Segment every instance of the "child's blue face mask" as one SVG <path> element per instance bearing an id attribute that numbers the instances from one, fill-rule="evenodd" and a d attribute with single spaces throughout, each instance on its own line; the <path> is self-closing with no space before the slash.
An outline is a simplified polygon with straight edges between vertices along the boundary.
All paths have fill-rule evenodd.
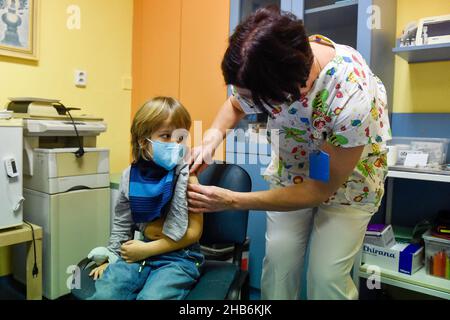
<path id="1" fill-rule="evenodd" d="M 167 142 L 154 141 L 147 138 L 148 141 L 152 143 L 153 156 L 152 157 L 153 161 L 158 165 L 164 168 L 169 171 L 176 167 L 181 161 L 185 155 L 185 146 L 181 144 L 175 142 L 165 143 Z"/>

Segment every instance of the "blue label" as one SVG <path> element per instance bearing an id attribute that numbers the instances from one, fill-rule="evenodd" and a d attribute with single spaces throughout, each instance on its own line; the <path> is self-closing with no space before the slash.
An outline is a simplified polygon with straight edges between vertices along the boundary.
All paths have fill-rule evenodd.
<path id="1" fill-rule="evenodd" d="M 399 263 L 399 272 L 411 275 L 413 270 L 412 271 L 413 263 L 413 257 L 416 252 L 420 249 L 420 246 L 415 244 L 409 244 L 405 249 L 400 252 Z"/>
<path id="2" fill-rule="evenodd" d="M 309 176 L 311 179 L 320 181 L 325 182 L 329 182 L 330 168 L 330 162 L 329 155 L 323 151 L 314 152 L 310 153 L 309 158 L 310 161 Z"/>

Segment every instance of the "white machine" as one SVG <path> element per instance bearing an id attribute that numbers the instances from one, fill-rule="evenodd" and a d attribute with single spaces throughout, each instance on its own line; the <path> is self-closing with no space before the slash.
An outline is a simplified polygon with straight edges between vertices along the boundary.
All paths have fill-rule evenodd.
<path id="1" fill-rule="evenodd" d="M 9 228 L 22 225 L 23 221 L 23 210 L 22 205 L 23 201 L 22 190 L 22 148 L 23 144 L 22 125 L 22 120 L 12 119 L 0 118 L 0 229 Z"/>
<path id="2" fill-rule="evenodd" d="M 55 100 L 24 98 L 13 99 L 7 108 L 14 112 L 14 118 L 23 118 L 24 152 L 24 162 L 23 166 L 24 176 L 24 219 L 43 227 L 44 232 L 43 251 L 43 295 L 50 299 L 55 299 L 69 293 L 71 288 L 71 273 L 78 262 L 84 258 L 92 248 L 107 244 L 110 233 L 110 206 L 109 149 L 96 148 L 96 137 L 101 133 L 106 131 L 106 125 L 102 119 L 84 115 L 72 117 L 68 109 Z M 24 273 L 21 267 L 25 258 L 24 248 L 19 248 L 14 250 L 14 276 L 24 282 Z"/>
<path id="3" fill-rule="evenodd" d="M 416 41 L 416 45 L 421 45 L 426 44 L 430 45 L 435 44 L 450 43 L 450 15 L 444 15 L 440 16 L 430 17 L 420 19 L 417 28 Z"/>

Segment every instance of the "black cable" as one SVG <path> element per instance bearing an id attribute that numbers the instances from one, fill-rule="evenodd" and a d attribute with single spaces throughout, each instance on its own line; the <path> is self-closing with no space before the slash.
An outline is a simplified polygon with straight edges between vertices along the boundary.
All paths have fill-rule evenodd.
<path id="1" fill-rule="evenodd" d="M 71 117 L 70 111 L 66 109 L 66 111 L 70 118 L 74 127 L 78 140 L 79 145 L 79 149 L 75 152 L 75 154 L 77 158 L 81 158 L 85 153 L 77 128 L 72 116 Z"/>
<path id="2" fill-rule="evenodd" d="M 24 220 L 24 223 L 28 225 L 31 228 L 32 232 L 32 237 L 34 253 L 34 264 L 32 272 L 33 277 L 36 278 L 39 273 L 39 270 L 37 266 L 36 248 L 35 237 L 34 229 L 31 223 L 28 222 Z"/>
<path id="3" fill-rule="evenodd" d="M 70 119 L 72 123 L 78 140 L 79 148 L 75 153 L 75 156 L 78 158 L 82 158 L 85 153 L 82 142 L 81 141 L 76 124 L 69 110 L 66 106 L 59 102 L 56 104 L 58 105 L 64 109 L 64 111 L 68 114 Z"/>

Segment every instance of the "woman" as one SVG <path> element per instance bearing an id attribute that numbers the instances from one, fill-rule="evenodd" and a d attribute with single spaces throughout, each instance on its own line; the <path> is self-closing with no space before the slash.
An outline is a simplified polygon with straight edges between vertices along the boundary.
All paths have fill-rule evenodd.
<path id="1" fill-rule="evenodd" d="M 304 263 L 306 245 L 310 243 L 307 295 L 309 299 L 358 299 L 358 292 L 350 276 L 355 257 L 362 243 L 367 225 L 379 206 L 384 192 L 384 182 L 387 171 L 385 142 L 391 138 L 386 102 L 386 94 L 383 84 L 371 71 L 359 53 L 351 47 L 337 44 L 322 36 L 306 37 L 303 23 L 292 15 L 280 12 L 278 8 L 264 8 L 255 13 L 239 26 L 231 37 L 222 65 L 225 82 L 233 87 L 233 94 L 221 108 L 212 126 L 219 135 L 212 133 L 206 135 L 201 147 L 194 150 L 192 171 L 197 171 L 224 138 L 227 129 L 234 127 L 246 114 L 260 112 L 268 113 L 268 138 L 272 145 L 272 160 L 264 175 L 271 185 L 270 191 L 240 193 L 213 187 L 190 185 L 188 191 L 189 203 L 192 211 L 209 212 L 233 208 L 267 211 L 266 255 L 264 259 L 261 285 L 262 299 L 296 299 L 299 295 L 301 270 Z"/>

